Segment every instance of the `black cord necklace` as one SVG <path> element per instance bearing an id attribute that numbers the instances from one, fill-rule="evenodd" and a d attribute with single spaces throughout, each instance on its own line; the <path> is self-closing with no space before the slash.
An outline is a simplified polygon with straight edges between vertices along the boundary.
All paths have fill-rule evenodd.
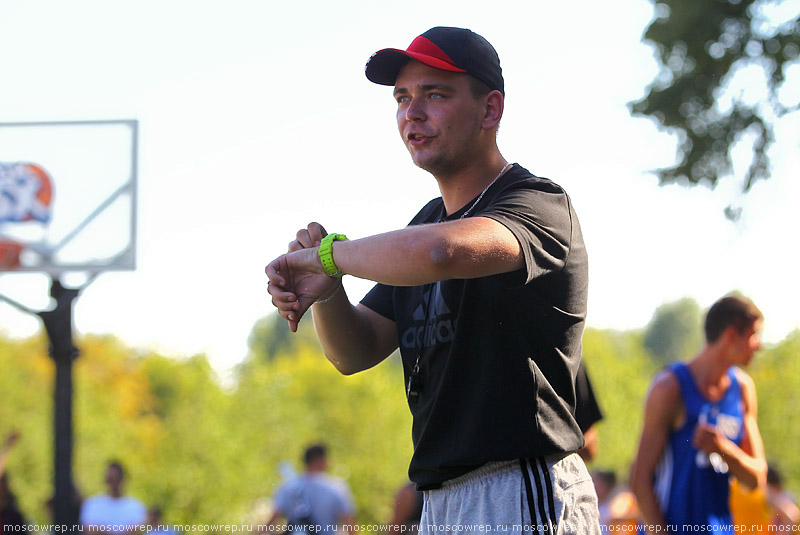
<path id="1" fill-rule="evenodd" d="M 430 285 L 429 293 L 423 309 L 423 314 L 424 322 L 420 341 L 416 359 L 407 383 L 407 398 L 409 403 L 413 404 L 417 402 L 422 391 L 422 381 L 420 373 L 420 363 L 423 352 L 425 348 L 425 341 L 427 337 L 427 332 L 432 301 L 435 288 L 440 282 L 435 282 Z"/>

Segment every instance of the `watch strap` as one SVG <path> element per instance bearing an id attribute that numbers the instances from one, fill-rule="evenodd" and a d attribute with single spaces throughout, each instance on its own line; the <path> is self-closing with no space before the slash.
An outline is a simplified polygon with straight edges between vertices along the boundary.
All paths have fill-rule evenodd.
<path id="1" fill-rule="evenodd" d="M 344 241 L 348 239 L 345 235 L 341 234 L 332 233 L 325 236 L 321 241 L 321 243 L 318 249 L 318 255 L 323 268 L 328 276 L 333 277 L 341 277 L 345 274 L 340 271 L 334 262 L 332 248 L 334 241 Z"/>

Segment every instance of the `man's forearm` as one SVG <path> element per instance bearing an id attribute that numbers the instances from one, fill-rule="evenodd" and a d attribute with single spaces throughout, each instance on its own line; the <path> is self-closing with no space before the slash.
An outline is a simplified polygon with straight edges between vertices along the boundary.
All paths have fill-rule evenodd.
<path id="1" fill-rule="evenodd" d="M 313 305 L 312 312 L 318 337 L 328 359 L 341 373 L 348 375 L 367 369 L 379 363 L 392 351 L 379 342 L 380 337 L 375 327 L 359 308 L 351 304 L 344 289 L 340 288 L 327 302 Z"/>
<path id="2" fill-rule="evenodd" d="M 645 532 L 654 534 L 667 532 L 667 526 L 662 514 L 661 514 L 654 496 L 650 499 L 641 500 L 641 496 L 637 495 L 637 503 L 639 507 L 644 526 Z"/>
<path id="3" fill-rule="evenodd" d="M 485 218 L 475 218 L 450 223 L 416 226 L 352 241 L 336 242 L 333 248 L 333 258 L 339 269 L 346 273 L 357 277 L 395 286 L 413 286 L 454 278 L 473 278 L 511 271 L 524 266 L 518 243 L 511 233 L 499 223 Z"/>
<path id="4" fill-rule="evenodd" d="M 352 241 L 336 241 L 332 246 L 332 259 L 338 271 L 361 278 L 396 286 L 414 286 L 448 279 L 481 277 L 513 271 L 524 266 L 521 248 L 511 231 L 496 221 L 481 216 L 447 223 L 417 226 Z M 298 323 L 310 307 L 314 306 L 318 335 L 328 358 L 342 373 L 349 374 L 372 367 L 391 353 L 398 346 L 394 323 L 364 307 L 351 305 L 342 290 L 332 293 L 333 286 L 320 260 L 316 240 L 297 241 L 297 247 L 290 246 L 290 252 L 275 259 L 265 269 L 269 279 L 268 290 L 282 317 L 287 320 L 292 331 L 296 331 Z M 321 299 L 327 302 L 311 305 Z"/>
<path id="5" fill-rule="evenodd" d="M 765 460 L 753 456 L 744 451 L 731 441 L 727 441 L 720 449 L 720 454 L 728 466 L 731 474 L 736 477 L 739 482 L 752 489 L 765 485 L 766 481 L 767 465 Z"/>
<path id="6" fill-rule="evenodd" d="M 631 484 L 631 489 L 637 501 L 642 519 L 648 533 L 657 533 L 660 529 L 662 533 L 666 531 L 666 523 L 651 483 L 649 482 L 649 478 L 641 479 L 637 478 L 637 474 L 633 474 Z"/>
<path id="7" fill-rule="evenodd" d="M 471 278 L 509 271 L 522 266 L 521 252 L 517 241 L 505 227 L 485 217 L 451 223 L 417 226 L 351 241 L 337 241 L 333 246 L 333 259 L 338 269 L 347 274 L 385 284 L 400 286 L 420 285 L 450 278 Z M 352 305 L 343 291 L 337 291 L 328 302 L 313 305 L 316 330 L 328 358 L 340 372 L 347 374 L 355 373 L 374 366 L 388 356 L 398 346 L 393 322 L 361 307 Z"/>

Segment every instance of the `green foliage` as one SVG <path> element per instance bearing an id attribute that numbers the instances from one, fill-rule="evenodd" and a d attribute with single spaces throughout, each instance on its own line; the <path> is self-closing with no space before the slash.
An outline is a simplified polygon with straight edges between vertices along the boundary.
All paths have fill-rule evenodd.
<path id="1" fill-rule="evenodd" d="M 21 432 L 21 438 L 9 456 L 7 468 L 11 489 L 16 495 L 23 511 L 40 510 L 51 494 L 49 483 L 52 479 L 52 390 L 54 368 L 47 354 L 47 343 L 40 337 L 19 341 L 12 341 L 0 336 L 0 390 L 3 394 L 3 401 L 0 405 L 0 442 L 12 431 Z"/>
<path id="2" fill-rule="evenodd" d="M 255 473 L 242 474 L 244 483 L 258 488 L 261 495 L 271 495 L 279 482 L 277 467 L 282 460 L 293 463 L 298 471 L 302 469 L 299 459 L 306 446 L 315 442 L 324 442 L 329 446 L 332 472 L 348 481 L 353 491 L 359 511 L 359 520 L 368 523 L 382 523 L 390 519 L 390 497 L 407 479 L 407 466 L 412 452 L 410 436 L 411 419 L 402 390 L 402 371 L 398 363 L 390 359 L 368 371 L 349 377 L 341 376 L 319 352 L 305 351 L 289 356 L 278 357 L 263 365 L 247 368 L 248 372 L 241 377 L 233 402 L 239 417 L 249 423 L 241 431 L 241 441 L 257 449 L 260 465 Z"/>
<path id="3" fill-rule="evenodd" d="M 713 187 L 720 178 L 731 173 L 730 149 L 745 132 L 754 134 L 753 156 L 744 179 L 743 190 L 748 191 L 755 180 L 769 177 L 769 162 L 767 151 L 774 138 L 774 120 L 800 107 L 796 94 L 791 103 L 782 103 L 779 94 L 788 66 L 796 62 L 800 53 L 800 13 L 787 20 L 773 21 L 766 14 L 775 2 L 764 0 L 654 0 L 656 16 L 644 33 L 643 40 L 654 46 L 660 71 L 641 100 L 629 104 L 633 115 L 652 117 L 662 128 L 679 135 L 679 164 L 656 171 L 661 183 L 706 184 Z M 725 95 L 733 79 L 746 70 L 758 72 L 765 85 L 765 98 L 745 100 L 740 94 Z"/>
<path id="4" fill-rule="evenodd" d="M 158 417 L 161 426 L 151 440 L 151 456 L 143 461 L 144 469 L 139 478 L 143 496 L 148 496 L 150 503 L 161 507 L 170 522 L 183 524 L 196 522 L 198 518 L 208 522 L 215 520 L 234 522 L 246 512 L 248 489 L 240 486 L 237 467 L 239 451 L 235 437 L 241 423 L 231 418 L 230 396 L 221 389 L 205 357 L 196 356 L 182 362 L 155 355 L 149 355 L 141 360 L 142 370 L 150 385 L 155 401 L 151 414 Z"/>
<path id="5" fill-rule="evenodd" d="M 793 488 L 796 493 L 800 486 L 800 461 L 797 454 L 797 446 L 800 442 L 800 419 L 795 411 L 800 405 L 800 331 L 796 330 L 781 342 L 758 353 L 749 371 L 756 385 L 758 394 L 758 419 L 768 461 L 777 465 L 782 472 L 787 485 Z"/>
<path id="6" fill-rule="evenodd" d="M 322 351 L 319 343 L 310 317 L 300 323 L 296 333 L 291 332 L 286 321 L 276 314 L 272 314 L 259 319 L 252 328 L 248 341 L 250 353 L 247 359 L 239 367 L 240 373 L 246 373 L 245 368 L 260 363 L 265 363 L 280 355 L 289 355 L 306 350 L 313 350 Z"/>
<path id="7" fill-rule="evenodd" d="M 80 355 L 75 364 L 75 447 L 74 474 L 78 490 L 85 496 L 104 491 L 103 478 L 107 461 L 120 460 L 127 469 L 127 492 L 163 509 L 167 523 L 238 523 L 251 518 L 255 503 L 271 496 L 280 482 L 278 467 L 283 460 L 294 463 L 298 471 L 301 453 L 310 442 L 325 441 L 330 447 L 332 473 L 346 479 L 353 489 L 361 522 L 380 523 L 389 520 L 392 494 L 407 481 L 407 467 L 411 454 L 410 417 L 403 394 L 401 366 L 393 359 L 357 376 L 343 377 L 329 364 L 317 347 L 301 334 L 268 359 L 254 352 L 240 368 L 239 381 L 234 389 L 223 389 L 203 355 L 180 360 L 129 349 L 112 337 L 88 336 L 79 341 Z M 12 430 L 21 430 L 22 439 L 11 456 L 9 472 L 22 509 L 37 522 L 47 521 L 44 505 L 52 491 L 52 364 L 41 338 L 14 342 L 0 337 L 0 387 L 5 394 L 0 410 L 0 439 Z"/>
<path id="8" fill-rule="evenodd" d="M 301 471 L 300 455 L 309 443 L 323 441 L 329 445 L 332 474 L 343 478 L 351 485 L 358 509 L 357 521 L 366 524 L 386 522 L 390 517 L 393 495 L 405 481 L 412 449 L 410 435 L 411 419 L 403 393 L 402 369 L 396 356 L 368 371 L 348 377 L 341 376 L 312 345 L 300 343 L 267 359 L 253 353 L 242 366 L 236 384 L 224 389 L 203 355 L 180 359 L 130 349 L 112 336 L 85 336 L 78 343 L 81 353 L 75 368 L 75 480 L 83 496 L 102 491 L 105 465 L 109 459 L 119 459 L 127 468 L 129 493 L 164 509 L 166 523 L 238 523 L 255 520 L 256 505 L 273 495 L 281 481 L 279 463 L 288 462 Z M 23 436 L 9 458 L 10 482 L 24 512 L 34 521 L 47 522 L 44 504 L 52 492 L 52 364 L 42 337 L 13 341 L 0 337 L 0 387 L 5 396 L 0 408 L 0 438 L 17 429 Z M 587 329 L 584 338 L 584 359 L 605 417 L 598 425 L 599 452 L 593 466 L 614 469 L 624 480 L 638 444 L 645 394 L 659 365 L 645 348 L 643 331 L 619 332 Z M 759 417 L 768 457 L 782 468 L 789 488 L 796 491 L 800 480 L 800 461 L 793 450 L 800 441 L 800 427 L 794 425 L 793 408 L 800 405 L 796 384 L 800 384 L 800 331 L 759 355 L 751 371 L 760 395 Z"/>
<path id="9" fill-rule="evenodd" d="M 586 329 L 583 341 L 583 354 L 587 371 L 604 415 L 603 420 L 597 424 L 598 434 L 598 453 L 592 465 L 615 471 L 621 479 L 625 480 L 638 443 L 642 420 L 644 399 L 650 382 L 656 370 L 656 366 L 643 347 L 641 334 L 637 332 L 622 332 Z"/>
<path id="10" fill-rule="evenodd" d="M 674 302 L 663 304 L 657 308 L 650 322 L 646 327 L 643 342 L 645 347 L 663 364 L 692 357 L 700 350 L 703 344 L 702 323 L 702 316 L 700 308 L 696 301 L 690 298 L 685 298 Z"/>

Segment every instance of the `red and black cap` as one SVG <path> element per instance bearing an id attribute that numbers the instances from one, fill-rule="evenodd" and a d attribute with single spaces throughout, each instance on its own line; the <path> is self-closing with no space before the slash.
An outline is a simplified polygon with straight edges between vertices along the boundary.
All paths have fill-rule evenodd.
<path id="1" fill-rule="evenodd" d="M 384 49 L 373 54 L 366 64 L 365 71 L 368 79 L 376 84 L 393 86 L 400 70 L 411 58 L 430 67 L 453 72 L 468 73 L 488 85 L 490 89 L 500 91 L 504 96 L 504 83 L 498 55 L 490 43 L 481 36 L 468 29 L 449 27 L 435 27 L 417 37 L 406 50 L 392 49 Z"/>

